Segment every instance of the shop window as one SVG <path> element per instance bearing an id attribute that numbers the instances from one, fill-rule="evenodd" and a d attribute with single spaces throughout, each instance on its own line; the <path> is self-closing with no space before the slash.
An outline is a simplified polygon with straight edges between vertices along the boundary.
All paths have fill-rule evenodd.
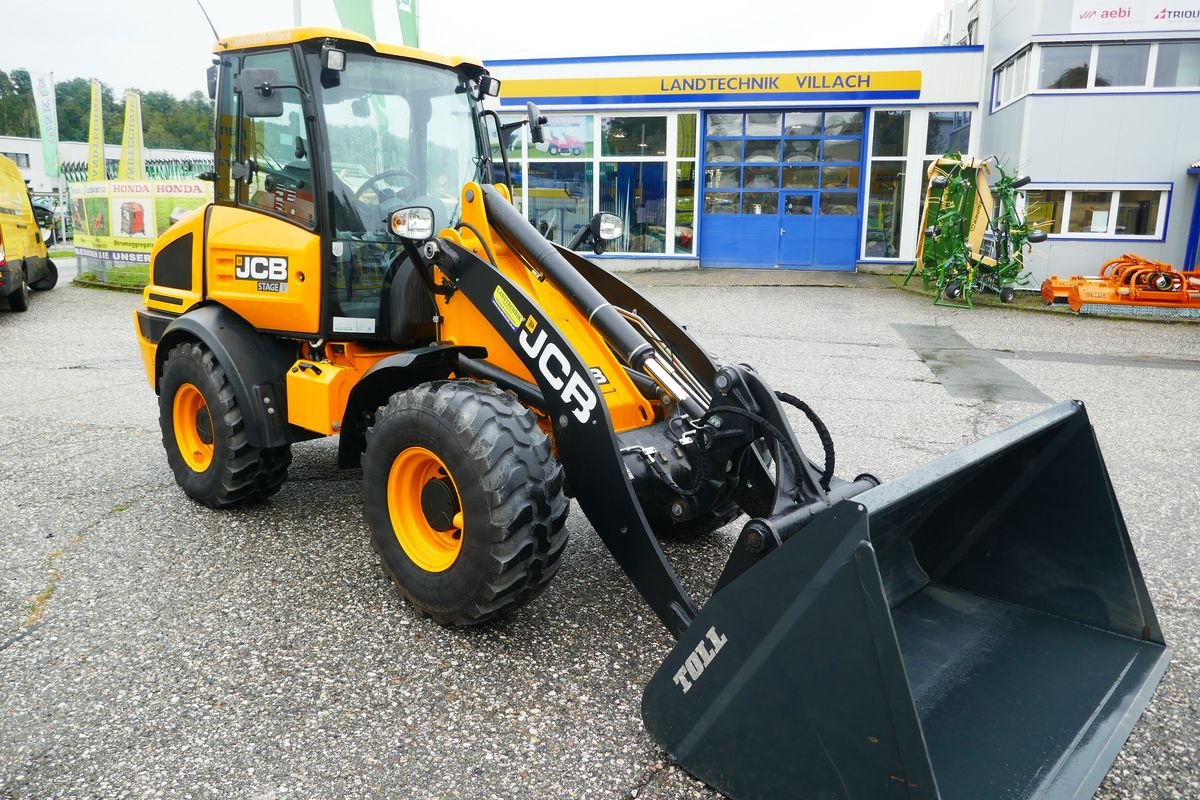
<path id="1" fill-rule="evenodd" d="M 600 166 L 600 210 L 621 216 L 625 223 L 625 233 L 613 249 L 622 252 L 649 253 L 666 253 L 666 162 L 602 162 Z"/>
<path id="2" fill-rule="evenodd" d="M 743 158 L 743 140 L 729 141 L 711 140 L 706 143 L 705 158 L 706 163 L 718 163 L 741 162 Z"/>
<path id="3" fill-rule="evenodd" d="M 708 137 L 736 137 L 743 135 L 743 114 L 707 114 L 706 119 L 706 132 Z"/>
<path id="4" fill-rule="evenodd" d="M 1127 190 L 1119 192 L 1116 226 L 1114 231 L 1116 235 L 1153 236 L 1156 232 L 1160 201 L 1162 193 L 1158 191 Z"/>
<path id="5" fill-rule="evenodd" d="M 1007 104 L 1026 94 L 1028 90 L 1028 66 L 1030 49 L 1026 48 L 996 69 L 993 78 L 993 97 L 992 104 L 994 109 Z"/>
<path id="6" fill-rule="evenodd" d="M 735 192 L 705 192 L 704 212 L 708 214 L 739 214 L 740 195 Z"/>
<path id="7" fill-rule="evenodd" d="M 929 116 L 925 154 L 938 156 L 952 152 L 965 153 L 968 149 L 972 114 L 968 111 L 931 111 Z"/>
<path id="8" fill-rule="evenodd" d="M 1072 195 L 1067 231 L 1071 233 L 1104 233 L 1108 230 L 1113 198 L 1112 192 L 1087 191 L 1074 191 Z"/>
<path id="9" fill-rule="evenodd" d="M 738 188 L 741 184 L 741 167 L 710 167 L 705 170 L 705 188 Z"/>
<path id="10" fill-rule="evenodd" d="M 1108 188 L 1098 189 L 1090 187 L 1086 189 L 1031 189 L 1026 192 L 1026 205 L 1025 214 L 1028 221 L 1053 236 L 1083 236 L 1089 238 L 1161 238 L 1165 233 L 1165 211 L 1167 207 L 1168 191 L 1164 189 L 1130 189 Z"/>
<path id="11" fill-rule="evenodd" d="M 779 136 L 782 115 L 778 113 L 751 113 L 746 115 L 746 127 L 745 132 L 746 136 Z"/>
<path id="12" fill-rule="evenodd" d="M 789 112 L 784 115 L 784 135 L 788 137 L 813 136 L 820 136 L 823 129 L 823 114 L 819 112 Z"/>
<path id="13" fill-rule="evenodd" d="M 844 140 L 826 139 L 823 144 L 823 162 L 848 162 L 855 163 L 860 161 L 861 139 Z"/>
<path id="14" fill-rule="evenodd" d="M 830 112 L 825 114 L 824 132 L 825 136 L 832 136 L 862 134 L 863 125 L 863 113 L 859 111 L 853 112 Z"/>
<path id="15" fill-rule="evenodd" d="M 777 140 L 772 141 L 754 140 L 747 140 L 745 144 L 745 159 L 746 163 L 780 162 L 780 151 L 781 143 Z"/>
<path id="16" fill-rule="evenodd" d="M 817 188 L 819 180 L 820 168 L 815 166 L 807 166 L 803 167 L 783 167 L 783 188 L 795 189 Z"/>
<path id="17" fill-rule="evenodd" d="M 694 162 L 681 162 L 677 164 L 676 175 L 675 238 L 674 253 L 679 254 L 692 254 L 694 250 L 695 184 L 696 166 Z M 694 115 L 692 117 L 694 134 Z"/>
<path id="18" fill-rule="evenodd" d="M 678 114 L 677 119 L 677 157 L 691 159 L 696 157 L 697 147 L 697 116 L 693 114 Z"/>
<path id="19" fill-rule="evenodd" d="M 552 115 L 547 118 L 547 123 L 543 130 L 543 143 L 529 143 L 529 158 L 593 158 L 593 117 L 589 115 Z"/>
<path id="20" fill-rule="evenodd" d="M 827 216 L 855 216 L 858 212 L 857 193 L 847 192 L 822 192 L 820 198 L 820 214 Z"/>
<path id="21" fill-rule="evenodd" d="M 1025 217 L 1028 224 L 1032 226 L 1045 231 L 1049 234 L 1060 233 L 1062 229 L 1063 213 L 1065 208 L 1066 190 L 1030 190 L 1026 192 L 1025 209 Z"/>
<path id="22" fill-rule="evenodd" d="M 1145 82 L 1150 50 L 1150 44 L 1105 44 L 1098 47 L 1094 87 L 1114 87 L 1143 86 Z"/>
<path id="23" fill-rule="evenodd" d="M 0 155 L 4 156 L 10 159 L 20 168 L 29 168 L 30 164 L 29 153 L 0 153 Z"/>
<path id="24" fill-rule="evenodd" d="M 528 218 L 544 237 L 559 244 L 567 244 L 579 229 L 589 223 L 592 193 L 592 163 L 550 162 L 531 162 L 528 169 L 529 184 L 526 190 L 529 209 Z"/>
<path id="25" fill-rule="evenodd" d="M 872 152 L 872 157 L 904 157 L 907 153 L 908 135 L 910 112 L 906 110 L 876 110 L 873 117 Z"/>
<path id="26" fill-rule="evenodd" d="M 778 192 L 748 192 L 742 195 L 742 214 L 753 215 L 774 215 L 778 213 Z"/>
<path id="27" fill-rule="evenodd" d="M 784 161 L 789 163 L 812 162 L 819 160 L 819 150 L 820 140 L 801 140 L 785 141 L 784 146 Z"/>
<path id="28" fill-rule="evenodd" d="M 626 117 L 602 117 L 601 122 L 602 156 L 637 156 L 641 157 L 666 155 L 666 126 L 667 118 L 663 116 L 630 116 Z"/>
<path id="29" fill-rule="evenodd" d="M 858 188 L 860 176 L 860 167 L 824 167 L 822 171 L 821 188 L 826 189 Z"/>
<path id="30" fill-rule="evenodd" d="M 1088 87 L 1088 70 L 1091 52 L 1091 45 L 1056 45 L 1041 47 L 1041 68 L 1038 86 L 1042 89 L 1081 89 Z"/>
<path id="31" fill-rule="evenodd" d="M 1158 49 L 1154 83 L 1155 87 L 1200 87 L 1200 42 L 1165 42 L 1159 44 Z"/>
<path id="32" fill-rule="evenodd" d="M 771 189 L 778 188 L 779 180 L 779 167 L 746 167 L 743 172 L 743 189 Z"/>
<path id="33" fill-rule="evenodd" d="M 870 258 L 895 258 L 899 256 L 901 240 L 904 185 L 904 163 L 900 161 L 872 162 L 868 201 L 864 256 Z"/>

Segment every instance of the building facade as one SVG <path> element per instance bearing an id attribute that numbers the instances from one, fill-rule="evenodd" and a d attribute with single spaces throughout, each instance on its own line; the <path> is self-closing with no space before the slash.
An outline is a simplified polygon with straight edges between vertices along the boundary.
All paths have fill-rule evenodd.
<path id="1" fill-rule="evenodd" d="M 986 61 L 980 153 L 995 154 L 1033 179 L 1027 194 L 1027 215 L 1050 235 L 1027 261 L 1039 279 L 1051 271 L 1061 274 L 1094 274 L 1104 262 L 1129 251 L 1185 269 L 1196 269 L 1200 220 L 1195 163 L 1200 156 L 1200 142 L 1195 133 L 1200 125 L 1200 2 L 1152 0 L 1045 2 L 1041 0 L 980 0 L 966 9 L 968 19 L 975 14 Z"/>
<path id="2" fill-rule="evenodd" d="M 530 100 L 549 118 L 544 142 L 534 144 L 525 135 L 509 150 L 516 200 L 544 234 L 565 243 L 596 209 L 616 213 L 626 220 L 626 234 L 606 257 L 641 267 L 739 267 L 853 270 L 871 265 L 905 265 L 914 259 L 924 169 L 931 158 L 949 150 L 969 150 L 974 144 L 982 47 L 949 47 L 530 60 L 490 62 L 490 69 L 502 79 L 501 110 L 518 119 Z"/>
<path id="3" fill-rule="evenodd" d="M 628 232 L 605 258 L 637 267 L 742 267 L 887 271 L 908 269 L 915 257 L 927 168 L 937 155 L 953 151 L 997 159 L 1006 169 L 1031 177 L 1025 212 L 1050 235 L 1026 259 L 1033 287 L 1050 274 L 1095 273 L 1105 261 L 1129 251 L 1190 269 L 1197 265 L 1200 207 L 1196 202 L 1199 148 L 1193 132 L 1200 121 L 1200 0 L 1187 0 L 1178 8 L 1134 0 L 1112 7 L 1096 0 L 961 0 L 949 3 L 926 48 L 512 60 L 487 62 L 502 82 L 500 114 L 517 120 L 530 100 L 549 118 L 545 142 L 534 144 L 523 138 L 509 150 L 516 200 L 545 234 L 563 243 L 598 209 L 621 214 Z"/>

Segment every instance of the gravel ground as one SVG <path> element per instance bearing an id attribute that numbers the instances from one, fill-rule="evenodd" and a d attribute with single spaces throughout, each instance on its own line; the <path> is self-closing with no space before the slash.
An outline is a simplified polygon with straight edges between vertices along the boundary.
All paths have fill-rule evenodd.
<path id="1" fill-rule="evenodd" d="M 162 453 L 155 397 L 147 386 L 134 341 L 132 313 L 140 297 L 63 286 L 35 295 L 25 315 L 0 311 L 0 348 L 6 369 L 0 388 L 0 532 L 0 798 L 560 798 L 684 798 L 717 796 L 672 765 L 641 728 L 640 691 L 670 647 L 669 638 L 609 558 L 585 518 L 573 511 L 568 523 L 572 539 L 560 573 L 541 598 L 500 622 L 472 631 L 448 631 L 416 616 L 388 586 L 368 545 L 357 471 L 338 472 L 332 439 L 297 445 L 290 479 L 272 501 L 250 509 L 216 513 L 189 502 L 175 486 Z M 989 309 L 970 312 L 935 307 L 913 294 L 868 289 L 669 287 L 639 275 L 646 292 L 724 359 L 753 363 L 775 387 L 803 397 L 824 416 L 838 443 L 839 473 L 872 471 L 886 480 L 1042 408 L 982 385 L 952 394 L 893 324 L 945 326 L 1042 396 L 1086 400 L 1174 661 L 1097 796 L 1105 799 L 1200 798 L 1200 538 L 1193 515 L 1200 502 L 1200 449 L 1186 414 L 1186 397 L 1200 396 L 1200 326 L 1120 322 Z M 737 524 L 705 542 L 667 548 L 684 581 L 702 594 L 719 572 Z"/>

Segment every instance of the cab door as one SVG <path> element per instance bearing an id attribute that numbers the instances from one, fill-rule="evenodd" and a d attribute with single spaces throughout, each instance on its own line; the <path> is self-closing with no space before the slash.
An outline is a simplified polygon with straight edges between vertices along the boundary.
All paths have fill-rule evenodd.
<path id="1" fill-rule="evenodd" d="M 300 84 L 292 49 L 278 49 L 229 59 L 224 63 L 218 101 L 218 128 L 216 204 L 210 209 L 207 225 L 207 297 L 226 305 L 258 329 L 286 333 L 319 334 L 321 314 L 321 239 L 317 231 L 315 170 L 312 165 L 309 136 L 300 90 L 286 86 Z M 248 69 L 271 69 L 277 73 L 283 108 L 279 116 L 252 118 L 242 113 L 239 93 L 233 91 L 239 72 Z"/>

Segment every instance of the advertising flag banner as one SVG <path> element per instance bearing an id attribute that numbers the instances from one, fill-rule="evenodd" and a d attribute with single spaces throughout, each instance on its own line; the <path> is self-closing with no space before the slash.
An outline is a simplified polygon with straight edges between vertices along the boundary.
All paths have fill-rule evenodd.
<path id="1" fill-rule="evenodd" d="M 30 73 L 43 151 L 43 162 L 46 175 L 53 177 L 59 176 L 58 144 L 59 138 L 54 79 L 50 73 Z"/>
<path id="2" fill-rule="evenodd" d="M 395 0 L 402 33 L 402 44 L 411 47 L 419 47 L 418 0 Z"/>
<path id="3" fill-rule="evenodd" d="M 101 84 L 98 80 L 93 79 L 91 85 L 91 100 L 88 147 L 88 162 L 87 177 L 88 181 L 102 181 L 106 179 L 104 145 L 103 114 Z"/>
<path id="4" fill-rule="evenodd" d="M 375 38 L 374 8 L 372 0 L 333 0 L 341 25 L 350 30 L 364 35 L 371 39 Z"/>
<path id="5" fill-rule="evenodd" d="M 117 176 L 117 181 L 142 181 L 146 179 L 140 99 L 136 91 L 128 90 L 125 94 L 125 115 L 121 153 Z"/>

